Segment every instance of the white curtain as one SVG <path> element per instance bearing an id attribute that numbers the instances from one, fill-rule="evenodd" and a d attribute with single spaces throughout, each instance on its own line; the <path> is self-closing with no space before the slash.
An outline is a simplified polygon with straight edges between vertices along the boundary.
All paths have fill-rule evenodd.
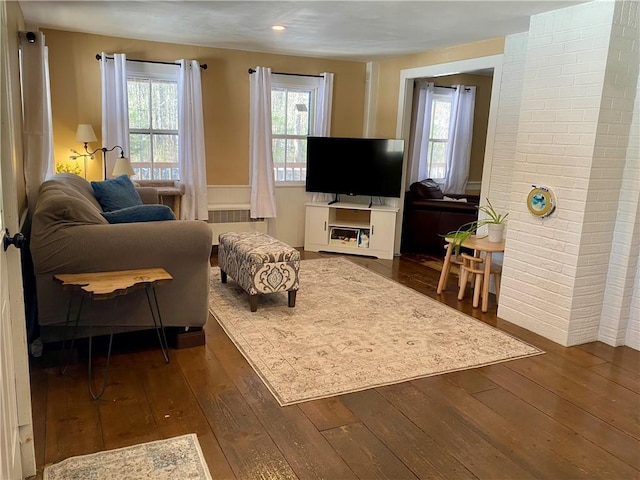
<path id="1" fill-rule="evenodd" d="M 250 206 L 250 212 L 251 218 L 276 218 L 276 210 L 272 150 L 271 85 L 271 69 L 264 67 L 257 67 L 255 73 L 250 76 L 250 183 L 251 187 Z"/>
<path id="2" fill-rule="evenodd" d="M 21 64 L 21 82 L 23 101 L 24 170 L 28 208 L 32 211 L 38 196 L 38 189 L 47 176 L 53 173 L 53 139 L 51 109 L 51 99 L 49 79 L 48 50 L 45 44 L 45 35 L 41 32 L 33 32 L 35 36 L 35 42 L 29 42 L 26 38 L 25 32 L 20 34 Z"/>
<path id="3" fill-rule="evenodd" d="M 208 220 L 208 209 L 204 131 L 200 66 L 196 60 L 179 60 L 180 68 L 178 83 L 178 99 L 179 109 L 178 122 L 179 134 L 178 157 L 180 168 L 180 178 L 186 188 L 181 203 L 181 219 L 190 220 Z"/>
<path id="4" fill-rule="evenodd" d="M 332 104 L 334 73 L 322 73 L 323 79 L 322 84 L 319 88 L 315 114 L 314 128 L 312 134 L 314 136 L 321 136 L 325 137 L 330 136 Z M 312 192 L 308 196 L 311 202 L 323 202 L 333 200 L 334 196 L 329 193 Z"/>
<path id="5" fill-rule="evenodd" d="M 455 85 L 456 89 L 453 93 L 451 109 L 451 119 L 449 133 L 449 142 L 446 154 L 446 176 L 443 191 L 450 194 L 465 194 L 469 173 L 473 126 L 476 87 L 466 87 L 462 85 Z"/>
<path id="6" fill-rule="evenodd" d="M 408 174 L 406 180 L 406 189 L 413 183 L 428 178 L 428 160 L 427 156 L 431 118 L 432 100 L 434 92 L 434 83 L 423 80 L 416 80 L 414 86 L 412 115 L 411 136 L 409 148 L 409 157 L 410 161 Z"/>
<path id="7" fill-rule="evenodd" d="M 107 54 L 102 52 L 101 68 L 102 88 L 102 145 L 108 149 L 112 148 L 117 145 L 122 147 L 125 157 L 129 157 L 129 128 L 126 59 L 125 54 L 114 54 L 112 59 L 107 59 Z M 120 156 L 120 150 L 116 148 L 112 151 L 106 153 L 103 159 L 103 166 L 105 178 L 110 178 L 115 162 Z"/>
<path id="8" fill-rule="evenodd" d="M 313 136 L 330 136 L 333 88 L 334 74 L 325 72 L 321 74 L 323 78 L 322 84 L 319 88 L 315 114 L 315 119 L 313 132 Z"/>

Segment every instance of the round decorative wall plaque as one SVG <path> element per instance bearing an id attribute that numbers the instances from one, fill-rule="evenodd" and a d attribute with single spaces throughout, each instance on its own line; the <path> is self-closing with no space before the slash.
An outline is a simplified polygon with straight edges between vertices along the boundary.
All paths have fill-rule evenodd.
<path id="1" fill-rule="evenodd" d="M 548 187 L 532 185 L 532 190 L 528 193 L 527 202 L 527 207 L 532 215 L 543 218 L 552 214 L 555 209 L 555 200 L 552 193 Z"/>

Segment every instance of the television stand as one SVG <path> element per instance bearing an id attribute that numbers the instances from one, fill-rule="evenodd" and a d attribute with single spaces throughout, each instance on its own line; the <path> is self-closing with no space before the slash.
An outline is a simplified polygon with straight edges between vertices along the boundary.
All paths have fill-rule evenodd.
<path id="1" fill-rule="evenodd" d="M 335 200 L 329 201 L 327 205 L 332 205 L 339 202 L 339 194 L 336 193 L 334 199 Z"/>
<path id="2" fill-rule="evenodd" d="M 306 213 L 305 218 L 305 236 L 304 247 L 306 251 L 317 252 L 321 251 L 368 256 L 392 260 L 394 253 L 396 218 L 399 208 L 385 205 L 368 206 L 363 204 L 336 202 L 311 202 L 305 204 Z"/>

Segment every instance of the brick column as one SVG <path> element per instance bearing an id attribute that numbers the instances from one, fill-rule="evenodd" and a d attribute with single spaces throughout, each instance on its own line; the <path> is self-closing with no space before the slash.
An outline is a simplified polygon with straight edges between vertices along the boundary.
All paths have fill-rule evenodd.
<path id="1" fill-rule="evenodd" d="M 618 214 L 625 166 L 635 161 L 626 156 L 638 79 L 638 2 L 592 2 L 531 17 L 526 47 L 521 104 L 509 202 L 510 215 L 504 264 L 499 316 L 565 345 L 579 344 L 597 339 L 605 303 L 605 292 L 612 259 L 618 258 L 619 248 L 612 245 L 615 232 L 630 230 L 624 224 L 628 216 Z M 532 184 L 550 186 L 557 196 L 557 213 L 541 220 L 529 214 L 525 201 Z M 624 261 L 631 268 L 638 257 L 630 246 L 622 246 Z M 633 269 L 628 268 L 612 279 L 627 279 Z M 620 298 L 630 302 L 632 292 L 623 289 Z M 640 188 L 637 184 L 630 189 L 636 193 Z M 491 175 L 492 192 L 495 178 Z"/>

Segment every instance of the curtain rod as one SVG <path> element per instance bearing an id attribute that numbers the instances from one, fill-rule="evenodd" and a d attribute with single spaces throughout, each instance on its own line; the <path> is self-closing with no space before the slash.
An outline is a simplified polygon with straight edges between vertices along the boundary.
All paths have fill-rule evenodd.
<path id="1" fill-rule="evenodd" d="M 457 87 L 453 86 L 445 86 L 435 85 L 434 83 L 434 87 L 437 88 L 441 88 L 452 89 L 457 90 Z M 465 87 L 465 91 L 470 91 L 470 89 L 471 88 Z M 416 83 L 415 81 L 414 86 L 417 87 L 417 82 Z"/>
<path id="2" fill-rule="evenodd" d="M 142 63 L 158 64 L 173 65 L 178 65 L 178 63 L 174 62 L 153 61 L 149 60 L 131 59 L 127 58 L 126 60 L 128 61 Z M 102 58 L 101 54 L 96 54 L 95 58 L 99 62 Z M 200 68 L 204 70 L 208 69 L 207 64 L 201 64 Z M 113 57 L 107 56 L 106 55 L 106 59 L 113 59 Z"/>
<path id="3" fill-rule="evenodd" d="M 321 78 L 325 77 L 323 75 L 303 74 L 294 73 L 276 72 L 272 72 L 272 74 L 281 75 L 295 76 L 308 77 Z M 257 71 L 249 67 L 248 72 L 249 74 L 253 74 Z"/>
<path id="4" fill-rule="evenodd" d="M 453 86 L 444 86 L 434 85 L 434 87 L 438 88 L 442 88 L 453 89 L 457 90 L 457 87 Z M 470 88 L 465 88 L 465 91 L 470 91 Z"/>

